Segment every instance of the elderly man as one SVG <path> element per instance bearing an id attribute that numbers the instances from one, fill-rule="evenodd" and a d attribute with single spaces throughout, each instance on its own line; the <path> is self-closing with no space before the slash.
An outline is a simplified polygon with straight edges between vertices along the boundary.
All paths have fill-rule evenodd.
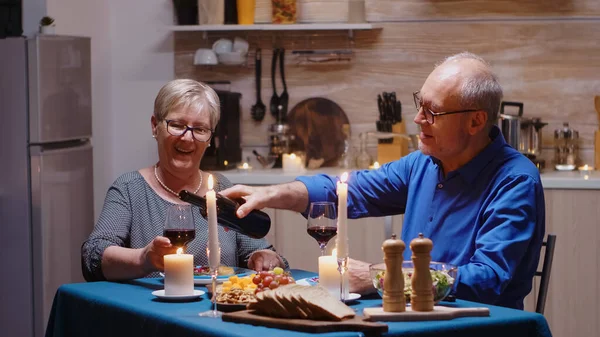
<path id="1" fill-rule="evenodd" d="M 419 150 L 374 171 L 355 171 L 349 177 L 348 218 L 405 214 L 402 235 L 403 240 L 408 242 L 422 233 L 433 241 L 432 260 L 459 265 L 458 272 L 453 291 L 458 298 L 509 307 L 523 309 L 523 298 L 530 292 L 545 230 L 545 210 L 542 184 L 536 167 L 526 158 L 507 144 L 495 124 L 502 94 L 497 78 L 483 59 L 471 53 L 461 53 L 448 58 L 434 69 L 414 98 L 418 113 L 413 121 L 421 127 Z M 244 217 L 251 209 L 269 207 L 306 212 L 309 203 L 315 201 L 336 200 L 336 177 L 319 175 L 311 177 L 299 177 L 292 183 L 257 188 L 245 186 L 235 186 L 222 192 L 229 197 L 244 197 L 247 202 L 238 209 L 238 216 Z M 369 282 L 367 264 L 354 261 L 351 270 L 353 282 Z M 403 258 L 410 259 L 411 251 L 406 249 Z"/>

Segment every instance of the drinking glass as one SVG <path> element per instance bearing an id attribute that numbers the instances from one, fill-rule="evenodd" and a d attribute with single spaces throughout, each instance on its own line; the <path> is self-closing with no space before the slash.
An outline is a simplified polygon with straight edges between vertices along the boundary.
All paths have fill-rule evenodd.
<path id="1" fill-rule="evenodd" d="M 212 297 L 211 301 L 212 309 L 199 313 L 199 316 L 204 317 L 214 318 L 218 318 L 222 316 L 222 312 L 218 311 L 217 310 L 216 298 L 217 296 L 217 285 L 218 269 L 218 265 L 210 265 L 211 278 L 212 288 Z M 213 252 L 207 247 L 207 256 L 209 261 L 211 261 L 210 256 Z M 218 260 L 220 260 L 220 256 L 221 252 L 220 248 L 214 253 L 218 254 Z"/>
<path id="2" fill-rule="evenodd" d="M 180 247 L 185 251 L 185 246 L 195 239 L 195 226 L 190 205 L 184 205 L 176 204 L 168 207 L 163 231 L 163 236 L 168 238 L 173 246 Z"/>
<path id="3" fill-rule="evenodd" d="M 323 201 L 325 202 L 311 202 L 309 210 L 307 224 L 307 233 L 317 241 L 321 250 L 321 256 L 324 256 L 327 243 L 337 234 L 337 215 L 334 202 Z"/>

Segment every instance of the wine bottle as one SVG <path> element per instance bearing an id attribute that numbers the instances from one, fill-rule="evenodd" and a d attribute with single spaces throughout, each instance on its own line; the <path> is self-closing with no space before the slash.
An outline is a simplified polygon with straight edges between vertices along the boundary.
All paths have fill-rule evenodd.
<path id="1" fill-rule="evenodd" d="M 269 215 L 259 210 L 252 210 L 245 218 L 238 218 L 236 212 L 240 203 L 216 193 L 217 219 L 217 224 L 253 238 L 259 239 L 265 237 L 270 230 L 271 222 Z M 207 214 L 206 199 L 200 196 L 186 190 L 182 190 L 179 194 L 180 199 L 200 208 L 201 215 L 206 218 Z"/>

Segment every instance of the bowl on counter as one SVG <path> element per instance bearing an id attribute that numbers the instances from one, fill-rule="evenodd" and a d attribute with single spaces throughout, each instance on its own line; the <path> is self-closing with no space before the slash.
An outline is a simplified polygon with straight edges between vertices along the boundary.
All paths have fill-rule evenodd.
<path id="1" fill-rule="evenodd" d="M 457 267 L 450 264 L 439 262 L 430 262 L 430 270 L 432 277 L 433 284 L 432 291 L 434 295 L 434 302 L 437 303 L 447 297 L 450 293 L 457 275 Z M 386 267 L 385 263 L 371 265 L 369 268 L 371 278 L 374 286 L 382 298 L 383 296 L 384 282 Z M 406 303 L 410 303 L 411 287 L 410 278 L 414 269 L 413 261 L 403 261 L 402 266 L 402 270 L 404 277 L 405 285 L 404 290 L 406 299 Z"/>
<path id="2" fill-rule="evenodd" d="M 217 52 L 217 56 L 219 63 L 227 65 L 240 65 L 245 63 L 246 61 L 246 54 L 240 52 L 236 52 L 234 51 L 232 52 Z"/>

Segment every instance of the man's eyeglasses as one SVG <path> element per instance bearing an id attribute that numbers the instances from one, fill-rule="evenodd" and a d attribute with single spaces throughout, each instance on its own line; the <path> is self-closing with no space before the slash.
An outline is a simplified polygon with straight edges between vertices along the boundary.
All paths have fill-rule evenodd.
<path id="1" fill-rule="evenodd" d="M 203 142 L 208 142 L 212 136 L 213 130 L 207 128 L 201 127 L 191 127 L 187 125 L 177 121 L 173 120 L 165 120 L 167 127 L 167 132 L 174 136 L 183 136 L 189 129 L 191 132 L 193 137 L 196 141 Z"/>
<path id="2" fill-rule="evenodd" d="M 434 124 L 434 117 L 437 116 L 462 113 L 477 111 L 481 109 L 472 109 L 455 111 L 447 112 L 435 112 L 423 105 L 423 102 L 421 97 L 419 91 L 413 93 L 414 102 L 418 113 L 422 107 L 426 119 L 429 124 Z"/>

